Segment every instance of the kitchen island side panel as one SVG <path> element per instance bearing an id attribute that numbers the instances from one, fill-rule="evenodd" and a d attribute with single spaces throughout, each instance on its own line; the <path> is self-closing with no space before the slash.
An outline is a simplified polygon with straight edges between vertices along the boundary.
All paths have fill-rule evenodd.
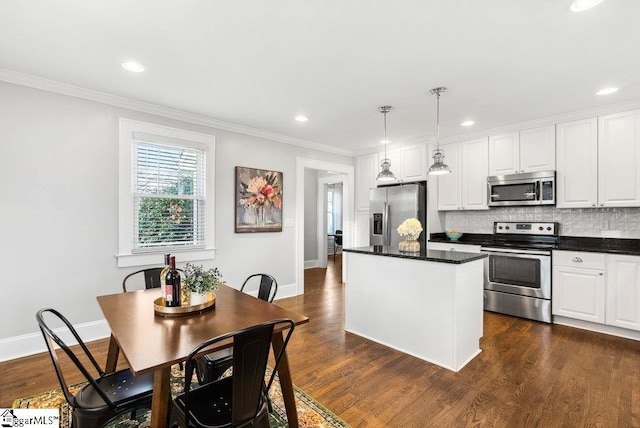
<path id="1" fill-rule="evenodd" d="M 482 260 L 461 264 L 444 263 L 353 253 L 347 252 L 345 262 L 348 268 L 345 289 L 345 330 L 354 333 L 446 368 L 457 371 L 467 362 L 479 353 L 479 339 L 482 333 Z M 459 293 L 469 293 L 460 297 Z"/>

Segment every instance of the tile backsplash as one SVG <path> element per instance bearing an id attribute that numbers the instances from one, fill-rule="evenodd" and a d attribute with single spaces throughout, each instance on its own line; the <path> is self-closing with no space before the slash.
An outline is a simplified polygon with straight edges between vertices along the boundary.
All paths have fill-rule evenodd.
<path id="1" fill-rule="evenodd" d="M 446 213 L 445 220 L 446 230 L 457 230 L 469 233 L 492 233 L 494 221 L 551 221 L 560 223 L 560 235 L 571 236 L 615 237 L 640 239 L 640 208 L 603 208 L 581 209 L 559 209 L 555 207 L 507 207 L 503 208 L 493 208 L 483 211 L 450 211 Z"/>

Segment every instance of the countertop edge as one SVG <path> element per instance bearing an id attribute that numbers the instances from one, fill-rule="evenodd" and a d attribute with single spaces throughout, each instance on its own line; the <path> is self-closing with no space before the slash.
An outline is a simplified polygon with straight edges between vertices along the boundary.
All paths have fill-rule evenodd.
<path id="1" fill-rule="evenodd" d="M 389 247 L 380 246 L 380 248 L 376 247 L 367 247 L 345 248 L 342 251 L 353 253 L 396 258 L 454 264 L 462 264 L 482 259 L 488 256 L 486 254 L 457 252 L 434 250 L 421 250 L 420 253 L 404 253 Z"/>

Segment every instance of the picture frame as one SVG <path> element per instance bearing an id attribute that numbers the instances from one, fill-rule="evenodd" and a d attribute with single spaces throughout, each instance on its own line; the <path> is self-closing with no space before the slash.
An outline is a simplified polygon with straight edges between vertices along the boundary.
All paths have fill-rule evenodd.
<path id="1" fill-rule="evenodd" d="M 235 166 L 235 233 L 282 232 L 283 194 L 283 172 L 246 167 Z"/>

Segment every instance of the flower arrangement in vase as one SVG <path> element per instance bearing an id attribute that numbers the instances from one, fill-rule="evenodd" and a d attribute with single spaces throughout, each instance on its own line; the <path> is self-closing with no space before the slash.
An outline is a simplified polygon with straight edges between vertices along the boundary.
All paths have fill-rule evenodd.
<path id="1" fill-rule="evenodd" d="M 183 283 L 183 288 L 189 292 L 189 304 L 192 306 L 204 303 L 214 298 L 213 291 L 217 290 L 218 286 L 223 276 L 217 268 L 205 270 L 202 265 L 197 266 L 187 262 L 185 269 L 185 279 Z"/>
<path id="2" fill-rule="evenodd" d="M 419 220 L 415 218 L 408 218 L 396 229 L 400 236 L 404 237 L 404 241 L 399 242 L 399 250 L 402 252 L 420 252 L 420 244 L 417 240 L 420 234 L 423 230 L 422 226 Z"/>

